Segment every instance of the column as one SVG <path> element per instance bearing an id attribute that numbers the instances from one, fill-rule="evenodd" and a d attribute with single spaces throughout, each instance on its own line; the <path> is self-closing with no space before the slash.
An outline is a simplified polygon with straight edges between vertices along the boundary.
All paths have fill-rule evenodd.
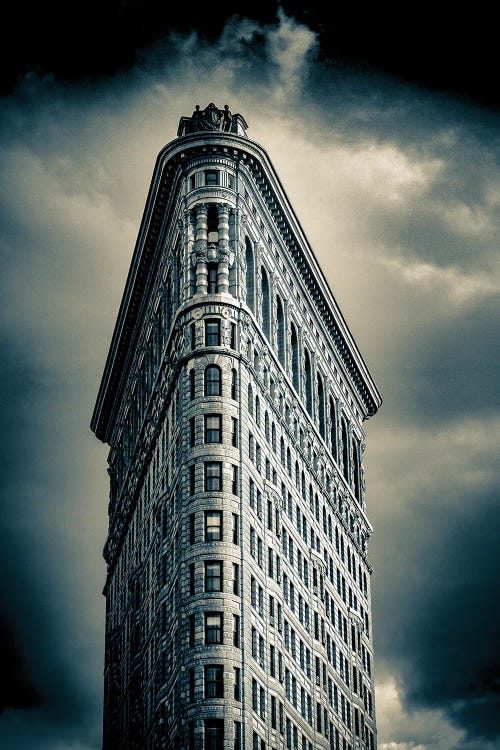
<path id="1" fill-rule="evenodd" d="M 196 269 L 196 294 L 206 294 L 208 286 L 207 255 L 207 204 L 197 204 L 196 209 L 196 233 L 195 237 Z"/>
<path id="2" fill-rule="evenodd" d="M 229 241 L 229 205 L 222 203 L 217 205 L 218 213 L 218 235 L 219 257 L 217 279 L 219 293 L 228 293 L 229 289 L 229 260 L 230 256 Z"/>

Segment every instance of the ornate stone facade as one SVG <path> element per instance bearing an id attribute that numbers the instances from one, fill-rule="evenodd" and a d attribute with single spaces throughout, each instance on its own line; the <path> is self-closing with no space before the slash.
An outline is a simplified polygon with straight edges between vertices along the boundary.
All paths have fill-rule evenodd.
<path id="1" fill-rule="evenodd" d="M 368 544 L 371 528 L 365 512 L 363 421 L 375 413 L 382 401 L 263 148 L 246 138 L 246 120 L 212 104 L 180 120 L 178 136 L 159 155 L 92 421 L 93 432 L 110 446 L 109 532 L 104 552 L 107 565 L 104 749 L 267 750 L 274 748 L 351 750 L 376 747 Z"/>

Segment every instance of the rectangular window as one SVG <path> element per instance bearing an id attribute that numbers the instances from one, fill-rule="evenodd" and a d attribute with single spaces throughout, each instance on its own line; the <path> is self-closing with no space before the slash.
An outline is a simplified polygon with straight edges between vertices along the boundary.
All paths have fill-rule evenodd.
<path id="1" fill-rule="evenodd" d="M 196 325 L 197 324 L 193 323 L 190 326 L 190 340 L 191 350 L 194 350 L 196 347 Z"/>
<path id="2" fill-rule="evenodd" d="M 189 189 L 192 190 L 195 188 L 195 176 L 194 174 L 190 176 L 189 181 Z"/>
<path id="3" fill-rule="evenodd" d="M 209 612 L 205 614 L 205 645 L 219 644 L 223 644 L 223 632 L 222 628 L 223 616 L 221 612 Z"/>
<path id="4" fill-rule="evenodd" d="M 190 594 L 191 596 L 195 594 L 195 565 L 196 564 L 192 563 L 189 566 L 189 578 Z"/>
<path id="5" fill-rule="evenodd" d="M 239 565 L 235 563 L 233 563 L 233 594 L 239 596 L 240 592 L 240 582 L 239 569 Z"/>
<path id="6" fill-rule="evenodd" d="M 193 417 L 189 420 L 190 442 L 190 447 L 194 447 L 196 442 L 196 433 L 195 418 Z"/>
<path id="7" fill-rule="evenodd" d="M 205 415 L 205 443 L 222 443 L 222 415 Z"/>
<path id="8" fill-rule="evenodd" d="M 222 561 L 205 561 L 205 592 L 218 592 L 222 591 L 223 571 L 223 565 Z"/>
<path id="9" fill-rule="evenodd" d="M 213 294 L 217 293 L 218 289 L 217 277 L 218 271 L 218 267 L 217 263 L 207 263 L 208 281 L 208 294 Z"/>
<path id="10" fill-rule="evenodd" d="M 234 721 L 234 739 L 233 750 L 242 750 L 242 739 L 241 722 L 237 721 Z"/>
<path id="11" fill-rule="evenodd" d="M 231 421 L 231 443 L 233 447 L 238 447 L 238 419 L 232 416 Z"/>
<path id="12" fill-rule="evenodd" d="M 241 671 L 239 667 L 234 667 L 234 700 L 241 701 Z"/>
<path id="13" fill-rule="evenodd" d="M 231 321 L 230 328 L 230 347 L 232 350 L 236 350 L 236 324 L 232 322 Z"/>
<path id="14" fill-rule="evenodd" d="M 204 746 L 204 750 L 223 750 L 224 746 L 224 719 L 206 719 L 204 722 L 204 735 L 205 741 Z"/>
<path id="15" fill-rule="evenodd" d="M 189 618 L 189 642 L 190 648 L 193 648 L 195 644 L 195 616 L 193 613 Z"/>
<path id="16" fill-rule="evenodd" d="M 216 491 L 222 491 L 222 463 L 218 462 L 205 462 L 205 492 Z"/>
<path id="17" fill-rule="evenodd" d="M 195 669 L 190 667 L 189 672 L 189 700 L 190 702 L 194 702 L 195 698 Z"/>
<path id="18" fill-rule="evenodd" d="M 209 171 L 205 171 L 205 186 L 214 186 L 219 185 L 219 171 L 215 170 L 211 170 Z"/>
<path id="19" fill-rule="evenodd" d="M 232 538 L 233 544 L 239 545 L 239 518 L 238 514 L 233 513 L 232 516 Z"/>
<path id="20" fill-rule="evenodd" d="M 205 541 L 222 541 L 222 511 L 205 511 Z"/>
<path id="21" fill-rule="evenodd" d="M 189 517 L 189 535 L 190 543 L 191 545 L 195 544 L 196 539 L 195 534 L 195 513 L 191 513 Z"/>
<path id="22" fill-rule="evenodd" d="M 240 616 L 233 613 L 233 646 L 240 648 Z"/>
<path id="23" fill-rule="evenodd" d="M 239 495 L 238 478 L 238 467 L 233 465 L 232 468 L 232 494 L 237 496 Z"/>
<path id="24" fill-rule="evenodd" d="M 191 496 L 195 494 L 196 489 L 195 474 L 195 464 L 194 464 L 189 467 L 189 480 L 190 494 Z"/>
<path id="25" fill-rule="evenodd" d="M 205 665 L 205 698 L 218 698 L 223 697 L 223 665 Z"/>
<path id="26" fill-rule="evenodd" d="M 220 321 L 215 319 L 210 319 L 205 321 L 205 342 L 206 346 L 220 346 Z"/>

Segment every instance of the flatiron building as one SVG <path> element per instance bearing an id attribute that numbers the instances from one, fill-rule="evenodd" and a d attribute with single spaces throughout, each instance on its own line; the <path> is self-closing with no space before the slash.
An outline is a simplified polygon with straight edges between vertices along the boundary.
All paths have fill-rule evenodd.
<path id="1" fill-rule="evenodd" d="M 368 541 L 371 533 L 365 502 L 363 423 L 380 407 L 381 398 L 265 150 L 247 137 L 244 117 L 211 104 L 180 120 L 178 134 L 158 156 L 92 420 L 92 430 L 109 448 L 109 528 L 104 554 L 107 565 L 103 750 L 153 749 L 184 750 L 375 750 L 376 744 Z"/>

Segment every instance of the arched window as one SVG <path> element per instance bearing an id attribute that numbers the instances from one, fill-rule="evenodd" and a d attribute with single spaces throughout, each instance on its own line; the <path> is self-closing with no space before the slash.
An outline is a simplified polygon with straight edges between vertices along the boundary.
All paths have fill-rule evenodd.
<path id="1" fill-rule="evenodd" d="M 291 453 L 290 448 L 287 448 L 287 471 L 290 478 L 292 477 L 292 464 Z"/>
<path id="2" fill-rule="evenodd" d="M 271 439 L 272 449 L 275 453 L 276 451 L 276 429 L 274 421 L 272 424 L 271 433 Z"/>
<path id="3" fill-rule="evenodd" d="M 349 463 L 348 459 L 349 455 L 349 451 L 348 434 L 346 421 L 342 417 L 341 422 L 342 453 L 343 474 L 347 482 L 349 480 Z"/>
<path id="4" fill-rule="evenodd" d="M 193 367 L 190 371 L 189 375 L 190 385 L 190 398 L 192 401 L 195 397 L 195 370 Z"/>
<path id="5" fill-rule="evenodd" d="M 251 383 L 249 383 L 248 386 L 247 406 L 249 415 L 253 415 L 253 391 Z"/>
<path id="6" fill-rule="evenodd" d="M 277 296 L 277 335 L 278 353 L 278 357 L 282 365 L 285 366 L 285 324 L 284 313 L 282 304 L 281 299 Z"/>
<path id="7" fill-rule="evenodd" d="M 215 365 L 210 365 L 205 368 L 205 396 L 221 396 L 221 371 L 219 367 Z"/>
<path id="8" fill-rule="evenodd" d="M 258 394 L 255 399 L 255 420 L 257 425 L 260 425 L 260 400 Z"/>
<path id="9" fill-rule="evenodd" d="M 246 251 L 245 255 L 246 265 L 246 299 L 248 307 L 255 313 L 255 290 L 254 267 L 254 258 L 251 243 L 248 237 L 245 237 L 245 241 Z"/>
<path id="10" fill-rule="evenodd" d="M 308 412 L 312 417 L 313 413 L 313 403 L 312 380 L 312 371 L 310 357 L 307 348 L 304 353 L 305 367 L 304 366 L 305 374 L 305 387 L 306 407 Z"/>
<path id="11" fill-rule="evenodd" d="M 269 443 L 270 437 L 270 424 L 268 411 L 266 410 L 264 418 L 265 434 L 266 439 Z"/>
<path id="12" fill-rule="evenodd" d="M 330 448 L 333 456 L 336 460 L 337 457 L 337 446 L 336 423 L 336 414 L 335 405 L 331 396 L 329 399 L 329 408 L 330 430 Z"/>
<path id="13" fill-rule="evenodd" d="M 360 465 L 359 444 L 355 439 L 353 442 L 353 487 L 355 496 L 360 502 L 361 498 L 360 473 Z"/>
<path id="14" fill-rule="evenodd" d="M 295 327 L 292 322 L 291 329 L 291 340 L 292 362 L 292 381 L 295 389 L 299 394 L 299 353 L 297 332 Z"/>
<path id="15" fill-rule="evenodd" d="M 324 393 L 323 380 L 318 372 L 317 380 L 318 394 L 318 407 L 319 429 L 321 436 L 326 440 L 325 422 L 326 424 L 325 413 L 325 397 Z"/>
<path id="16" fill-rule="evenodd" d="M 280 444 L 280 457 L 282 465 L 285 466 L 285 445 L 283 437 L 281 437 Z"/>
<path id="17" fill-rule="evenodd" d="M 271 338 L 271 326 L 270 303 L 270 293 L 268 276 L 264 266 L 261 269 L 261 279 L 262 301 L 262 314 L 263 332 L 269 341 Z"/>

